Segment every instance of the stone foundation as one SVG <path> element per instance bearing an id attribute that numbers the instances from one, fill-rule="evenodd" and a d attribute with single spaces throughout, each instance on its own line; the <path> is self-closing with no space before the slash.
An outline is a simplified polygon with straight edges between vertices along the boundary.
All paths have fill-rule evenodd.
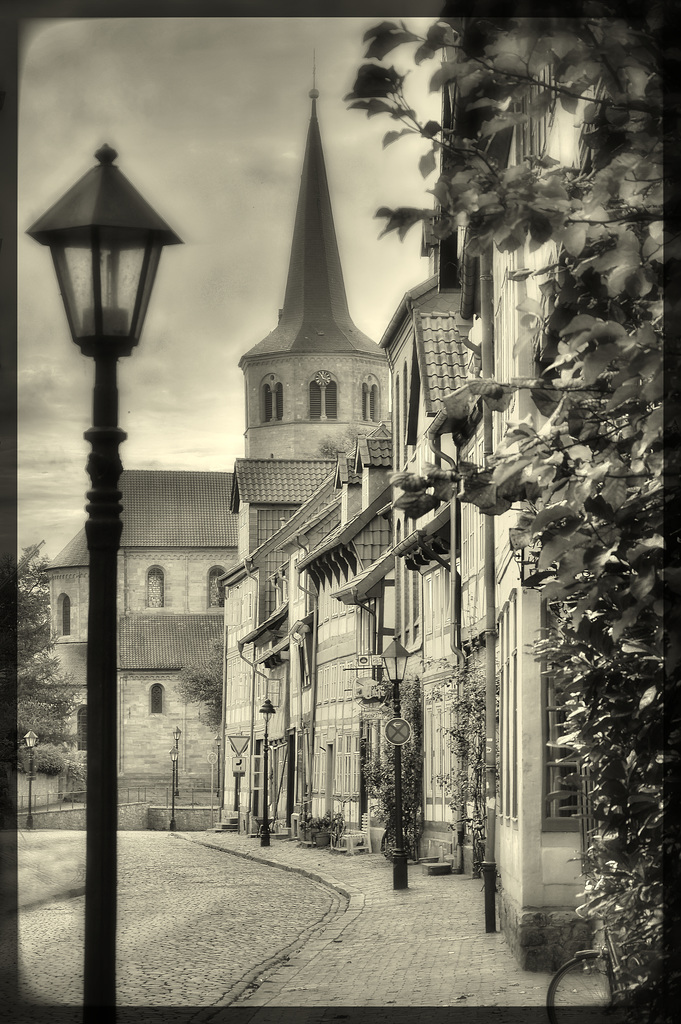
<path id="1" fill-rule="evenodd" d="M 521 907 L 502 890 L 498 899 L 498 907 L 501 929 L 509 946 L 522 968 L 529 971 L 555 971 L 578 950 L 592 947 L 592 929 L 590 923 L 577 917 L 575 911 L 569 908 L 553 907 Z"/>

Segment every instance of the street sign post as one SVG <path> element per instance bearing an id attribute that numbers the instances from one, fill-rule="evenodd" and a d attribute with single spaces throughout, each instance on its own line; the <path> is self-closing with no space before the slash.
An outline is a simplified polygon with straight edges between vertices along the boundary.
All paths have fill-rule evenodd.
<path id="1" fill-rule="evenodd" d="M 395 746 L 400 746 L 408 742 L 411 736 L 411 728 L 408 722 L 401 718 L 392 718 L 385 724 L 384 734 L 387 741 Z"/>
<path id="2" fill-rule="evenodd" d="M 237 757 L 244 753 L 249 744 L 249 736 L 235 735 L 233 736 L 227 736 L 234 752 Z"/>

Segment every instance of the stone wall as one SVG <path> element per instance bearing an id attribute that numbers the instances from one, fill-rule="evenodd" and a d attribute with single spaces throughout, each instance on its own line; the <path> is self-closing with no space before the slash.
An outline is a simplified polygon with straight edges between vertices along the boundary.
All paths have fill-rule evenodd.
<path id="1" fill-rule="evenodd" d="M 521 907 L 502 891 L 498 898 L 498 906 L 501 928 L 508 944 L 522 968 L 529 971 L 555 971 L 579 949 L 591 948 L 593 943 L 591 923 L 577 917 L 574 909 L 554 907 Z"/>
<path id="2" fill-rule="evenodd" d="M 85 831 L 86 827 L 86 811 L 84 807 L 79 808 L 33 812 L 33 829 Z M 135 803 L 118 805 L 118 830 L 123 831 L 131 831 L 146 830 L 148 826 L 148 817 L 149 805 L 145 803 Z M 24 816 L 19 816 L 19 824 L 22 828 L 25 823 Z"/>
<path id="3" fill-rule="evenodd" d="M 181 832 L 194 831 L 205 831 L 213 827 L 218 820 L 219 814 L 217 807 L 212 809 L 208 807 L 177 807 L 175 811 L 176 830 Z M 147 829 L 168 831 L 171 815 L 171 809 L 164 807 L 149 807 Z"/>

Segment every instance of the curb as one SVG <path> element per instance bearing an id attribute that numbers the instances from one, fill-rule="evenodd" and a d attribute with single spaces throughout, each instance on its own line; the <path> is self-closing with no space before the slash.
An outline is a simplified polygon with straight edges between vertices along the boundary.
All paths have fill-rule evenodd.
<path id="1" fill-rule="evenodd" d="M 87 886 L 83 885 L 59 891 L 44 897 L 40 897 L 26 902 L 17 903 L 17 913 L 26 910 L 31 910 L 44 905 L 60 902 L 61 900 L 78 898 L 85 895 Z"/>

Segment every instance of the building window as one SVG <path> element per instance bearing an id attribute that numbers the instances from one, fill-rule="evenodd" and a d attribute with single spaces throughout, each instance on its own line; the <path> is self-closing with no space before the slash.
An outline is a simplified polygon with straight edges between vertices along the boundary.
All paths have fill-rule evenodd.
<path id="1" fill-rule="evenodd" d="M 224 607 L 224 590 L 219 583 L 219 579 L 225 572 L 224 568 L 220 566 L 215 566 L 210 569 L 208 577 L 208 601 L 209 607 Z"/>
<path id="2" fill-rule="evenodd" d="M 407 459 L 407 444 L 408 422 L 408 395 L 407 372 L 406 360 L 403 365 L 402 397 L 403 407 L 403 433 L 402 437 L 403 443 L 403 463 L 406 467 Z"/>
<path id="3" fill-rule="evenodd" d="M 164 689 L 162 685 L 157 683 L 152 685 L 150 692 L 150 714 L 163 714 L 164 693 Z"/>
<path id="4" fill-rule="evenodd" d="M 401 439 L 400 422 L 400 377 L 397 373 L 395 381 L 394 411 L 395 417 L 395 437 L 394 446 L 395 466 L 396 470 L 400 468 Z"/>
<path id="5" fill-rule="evenodd" d="M 87 751 L 87 706 L 83 705 L 78 709 L 77 716 L 77 749 L 80 751 Z"/>
<path id="6" fill-rule="evenodd" d="M 261 391 L 261 420 L 264 422 L 270 422 L 274 420 L 281 420 L 283 417 L 283 386 L 281 382 L 277 382 L 274 375 L 270 375 L 270 379 L 262 384 Z"/>
<path id="7" fill-rule="evenodd" d="M 369 380 L 362 383 L 362 420 L 369 421 L 377 422 L 379 419 L 379 396 L 378 385 Z"/>
<path id="8" fill-rule="evenodd" d="M 147 576 L 147 607 L 152 608 L 159 608 L 164 607 L 164 572 L 160 567 L 156 566 L 149 569 Z"/>
<path id="9" fill-rule="evenodd" d="M 61 636 L 67 636 L 71 634 L 71 605 L 70 598 L 65 594 L 60 595 L 59 602 L 61 606 Z"/>
<path id="10" fill-rule="evenodd" d="M 337 383 L 327 371 L 318 371 L 310 382 L 309 387 L 309 414 L 311 419 L 336 419 L 338 415 L 337 402 Z"/>

